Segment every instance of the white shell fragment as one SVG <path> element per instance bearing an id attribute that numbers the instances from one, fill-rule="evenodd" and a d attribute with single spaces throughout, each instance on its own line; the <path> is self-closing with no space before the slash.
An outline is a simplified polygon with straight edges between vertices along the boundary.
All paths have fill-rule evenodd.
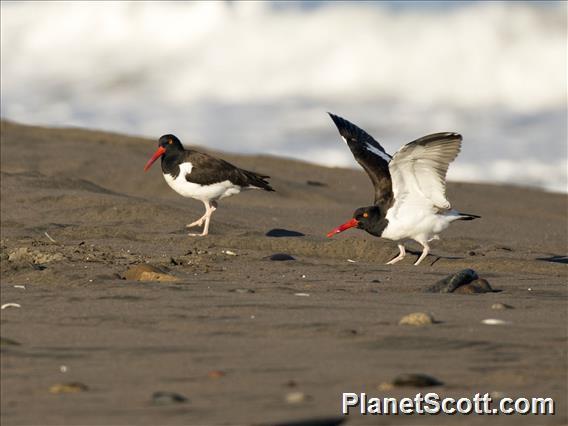
<path id="1" fill-rule="evenodd" d="M 307 297 L 311 295 L 307 293 L 294 293 L 295 296 Z"/>
<path id="2" fill-rule="evenodd" d="M 498 319 L 488 318 L 490 319 L 485 319 L 481 321 L 483 324 L 490 325 L 503 325 L 510 324 L 510 322 L 499 319 Z"/>
<path id="3" fill-rule="evenodd" d="M 7 304 L 3 304 L 0 309 L 4 310 L 4 309 L 12 307 L 17 308 L 21 308 L 21 305 L 16 303 L 5 303 Z"/>

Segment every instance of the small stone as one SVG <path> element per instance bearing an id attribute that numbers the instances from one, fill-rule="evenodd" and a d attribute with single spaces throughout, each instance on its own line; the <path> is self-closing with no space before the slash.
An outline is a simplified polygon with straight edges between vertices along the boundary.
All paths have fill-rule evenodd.
<path id="1" fill-rule="evenodd" d="M 228 291 L 233 292 L 241 294 L 250 294 L 255 293 L 255 290 L 246 288 L 239 288 L 235 289 L 232 289 Z"/>
<path id="2" fill-rule="evenodd" d="M 12 339 L 1 337 L 0 338 L 0 346 L 17 346 L 21 345 L 20 343 Z"/>
<path id="3" fill-rule="evenodd" d="M 78 382 L 74 382 L 70 383 L 65 383 L 52 385 L 49 389 L 49 392 L 54 394 L 73 393 L 83 392 L 88 390 L 88 386 L 82 383 Z"/>
<path id="4" fill-rule="evenodd" d="M 212 379 L 218 379 L 223 377 L 227 374 L 223 371 L 221 370 L 213 370 L 208 372 L 208 377 Z"/>
<path id="5" fill-rule="evenodd" d="M 161 269 L 161 268 L 146 264 L 139 264 L 129 268 L 124 274 L 123 278 L 128 280 L 145 281 L 173 282 L 178 280 L 177 278 Z"/>
<path id="6" fill-rule="evenodd" d="M 322 182 L 309 180 L 305 182 L 307 183 L 307 185 L 318 187 L 323 187 L 327 186 L 327 184 Z"/>
<path id="7" fill-rule="evenodd" d="M 377 390 L 382 391 L 389 391 L 393 389 L 394 389 L 394 385 L 392 383 L 384 382 L 377 386 Z"/>
<path id="8" fill-rule="evenodd" d="M 433 324 L 435 322 L 434 318 L 430 314 L 421 312 L 417 312 L 406 315 L 400 319 L 399 324 L 402 325 L 406 325 L 421 326 Z"/>
<path id="9" fill-rule="evenodd" d="M 295 260 L 295 258 L 288 254 L 284 253 L 276 253 L 272 255 L 267 257 L 266 259 L 273 261 L 290 261 Z"/>
<path id="10" fill-rule="evenodd" d="M 499 310 L 514 309 L 514 307 L 513 306 L 502 303 L 495 303 L 490 307 L 495 310 Z"/>
<path id="11" fill-rule="evenodd" d="M 375 279 L 370 282 L 372 283 L 380 283 L 381 281 L 377 279 Z"/>
<path id="12" fill-rule="evenodd" d="M 162 391 L 158 391 L 153 393 L 151 398 L 153 403 L 156 405 L 164 405 L 184 403 L 188 401 L 186 397 L 180 394 L 174 392 Z"/>
<path id="13" fill-rule="evenodd" d="M 399 387 L 428 387 L 444 385 L 442 384 L 444 383 L 435 378 L 424 374 L 403 374 L 398 376 L 392 381 L 392 385 Z"/>
<path id="14" fill-rule="evenodd" d="M 237 256 L 237 253 L 234 252 L 230 250 L 225 250 L 221 252 L 229 256 Z"/>
<path id="15" fill-rule="evenodd" d="M 305 297 L 309 297 L 311 295 L 307 293 L 294 293 L 295 296 Z"/>
<path id="16" fill-rule="evenodd" d="M 286 395 L 286 402 L 290 404 L 295 404 L 304 402 L 310 399 L 310 397 L 304 393 L 302 392 L 291 392 Z"/>

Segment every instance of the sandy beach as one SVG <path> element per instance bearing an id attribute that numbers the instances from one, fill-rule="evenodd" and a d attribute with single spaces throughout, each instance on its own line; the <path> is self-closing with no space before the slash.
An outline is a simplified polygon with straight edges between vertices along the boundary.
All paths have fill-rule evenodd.
<path id="1" fill-rule="evenodd" d="M 277 157 L 215 154 L 243 168 L 269 175 L 276 192 L 250 191 L 221 201 L 206 238 L 188 238 L 185 225 L 203 215 L 202 203 L 177 196 L 165 183 L 158 164 L 145 174 L 142 168 L 156 148 L 156 141 L 97 131 L 33 127 L 1 121 L 1 304 L 18 304 L 1 310 L 1 425 L 255 425 L 340 417 L 342 391 L 378 396 L 412 397 L 418 392 L 436 392 L 443 396 L 470 397 L 479 392 L 501 397 L 554 397 L 555 416 L 361 416 L 353 413 L 344 419 L 347 425 L 461 424 L 562 425 L 568 424 L 567 295 L 568 260 L 567 195 L 517 187 L 449 182 L 447 194 L 455 209 L 483 216 L 476 221 L 455 223 L 433 244 L 431 255 L 415 268 L 419 245 L 408 245 L 413 254 L 394 266 L 384 264 L 398 253 L 396 244 L 353 229 L 329 240 L 324 234 L 349 219 L 355 208 L 372 204 L 372 185 L 363 171 L 322 167 Z M 429 294 L 422 291 L 442 278 L 471 267 L 498 292 L 479 294 Z M 384 386 L 401 374 L 426 373 L 444 384 L 430 388 Z M 123 279 L 129 269 L 144 264 L 155 266 L 174 281 Z M 431 313 L 437 323 L 421 327 L 398 325 L 402 316 L 415 312 Z M 155 397 L 155 392 L 175 392 L 188 400 L 180 402 Z M 57 392 L 56 384 L 83 383 L 77 392 Z M 294 260 L 276 262 L 268 258 L 277 253 L 289 254 Z M 484 325 L 483 319 L 502 319 L 502 325 Z M 512 309 L 492 309 L 495 303 L 508 304 Z"/>

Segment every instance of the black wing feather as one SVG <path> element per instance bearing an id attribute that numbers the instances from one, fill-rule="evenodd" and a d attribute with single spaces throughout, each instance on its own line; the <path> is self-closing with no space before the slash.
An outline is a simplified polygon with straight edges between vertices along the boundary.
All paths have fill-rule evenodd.
<path id="1" fill-rule="evenodd" d="M 350 122 L 334 114 L 328 113 L 338 129 L 341 136 L 344 138 L 357 162 L 359 163 L 369 176 L 375 188 L 375 197 L 374 202 L 386 208 L 391 207 L 393 200 L 392 183 L 389 168 L 389 162 L 391 157 L 375 139 L 362 129 Z"/>
<path id="2" fill-rule="evenodd" d="M 187 151 L 186 158 L 193 166 L 190 174 L 186 175 L 186 180 L 197 184 L 206 185 L 221 182 L 228 180 L 234 184 L 243 187 L 248 187 L 252 186 L 263 189 L 267 191 L 275 191 L 266 180 L 271 177 L 250 171 L 239 168 L 228 162 L 197 151 Z"/>

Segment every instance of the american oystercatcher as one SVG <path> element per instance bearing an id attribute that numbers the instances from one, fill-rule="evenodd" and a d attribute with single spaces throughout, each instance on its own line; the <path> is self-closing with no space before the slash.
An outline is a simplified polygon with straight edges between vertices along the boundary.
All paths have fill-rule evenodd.
<path id="1" fill-rule="evenodd" d="M 445 195 L 446 185 L 446 175 L 449 164 L 455 159 L 460 151 L 462 138 L 459 134 L 450 132 L 427 135 L 405 145 L 396 152 L 394 156 L 390 156 L 376 140 L 363 130 L 346 120 L 330 113 L 331 118 L 337 127 L 342 138 L 346 142 L 355 158 L 367 173 L 374 185 L 375 195 L 374 205 L 356 209 L 352 219 L 329 232 L 326 236 L 331 237 L 350 228 L 357 227 L 375 236 L 397 241 L 400 254 L 386 264 L 393 264 L 403 259 L 406 254 L 404 241 L 411 239 L 422 245 L 423 251 L 414 265 L 418 265 L 428 255 L 430 248 L 428 243 L 439 238 L 438 234 L 447 228 L 451 222 L 458 220 L 472 220 L 480 217 L 475 215 L 460 213 L 452 209 Z"/>
<path id="2" fill-rule="evenodd" d="M 243 190 L 250 189 L 262 189 L 268 191 L 274 191 L 267 181 L 269 177 L 239 168 L 225 161 L 191 149 L 186 150 L 177 137 L 171 134 L 167 134 L 160 137 L 157 149 L 144 168 L 146 172 L 156 160 L 161 157 L 161 165 L 164 177 L 169 186 L 180 195 L 202 201 L 206 210 L 204 215 L 197 220 L 187 225 L 188 228 L 197 227 L 204 225 L 203 232 L 199 234 L 188 234 L 192 236 L 204 236 L 208 235 L 211 216 L 217 207 L 217 200 L 239 193 Z"/>

